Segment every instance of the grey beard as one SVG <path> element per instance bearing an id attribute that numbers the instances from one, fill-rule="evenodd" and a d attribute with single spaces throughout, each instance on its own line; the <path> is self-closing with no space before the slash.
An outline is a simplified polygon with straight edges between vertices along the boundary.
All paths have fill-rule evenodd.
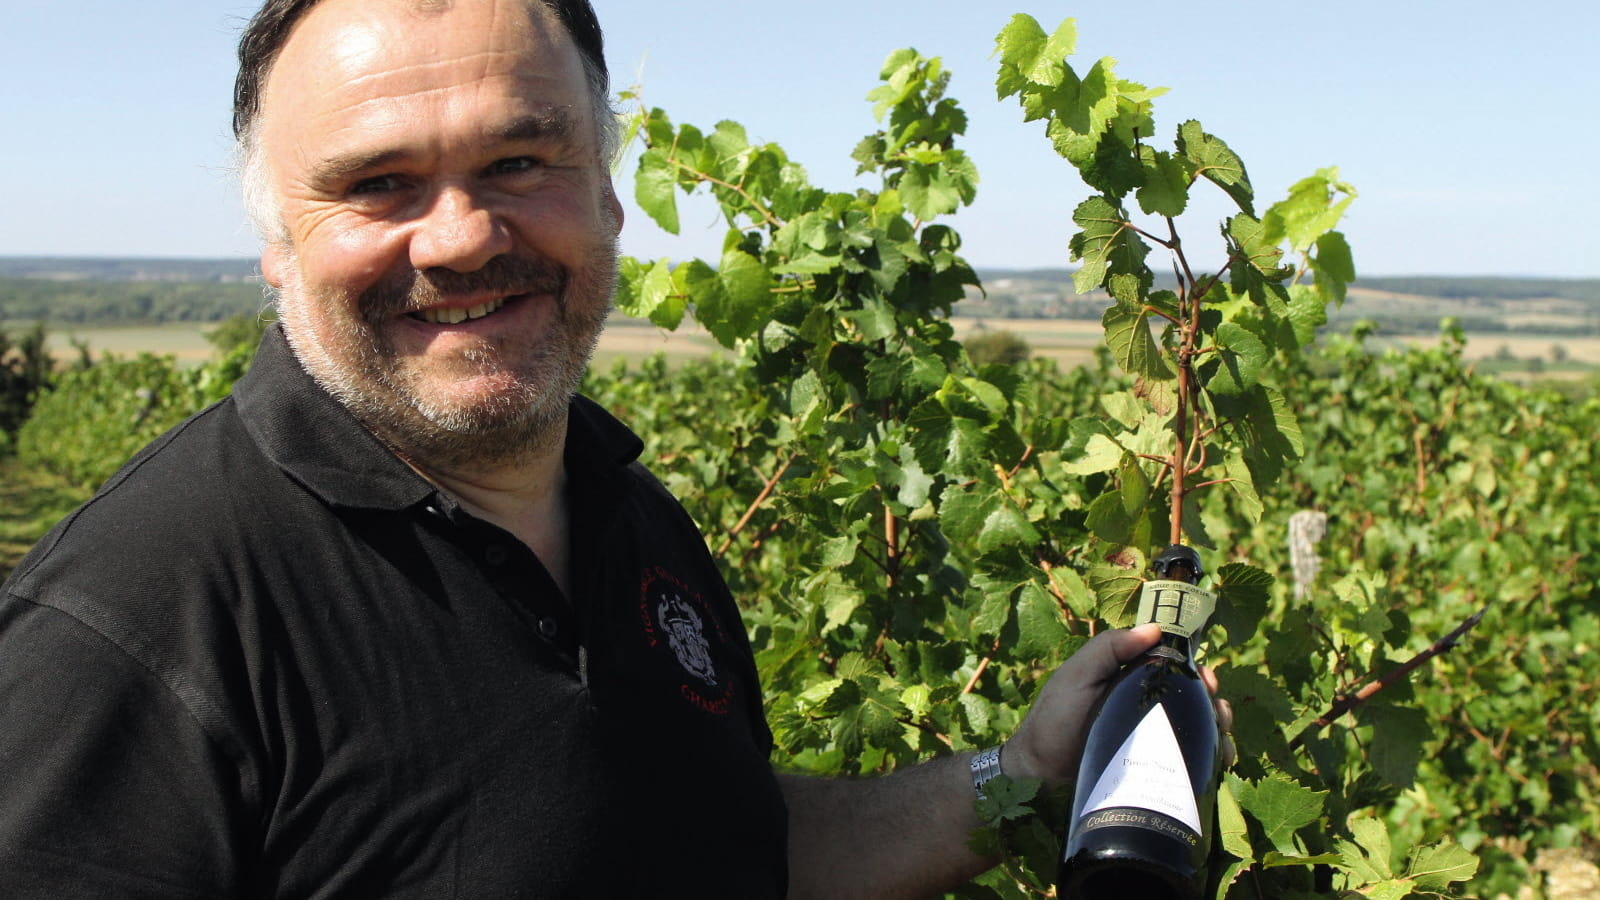
<path id="1" fill-rule="evenodd" d="M 616 277 L 616 243 L 609 241 L 596 248 L 579 272 L 573 276 L 547 260 L 501 256 L 471 274 L 439 269 L 386 280 L 364 290 L 357 303 L 366 327 L 350 321 L 338 322 L 335 338 L 343 352 L 338 359 L 314 337 L 302 338 L 299 327 L 284 328 L 298 357 L 317 382 L 392 450 L 418 467 L 439 470 L 506 466 L 549 453 L 564 434 L 564 421 L 610 308 Z M 471 408 L 429 403 L 399 376 L 394 348 L 381 336 L 380 323 L 399 314 L 427 307 L 450 295 L 473 292 L 552 295 L 557 298 L 556 316 L 541 352 L 521 375 L 518 389 Z M 498 364 L 496 351 L 485 347 L 467 356 L 465 362 L 488 369 Z M 279 304 L 329 304 L 330 299 L 300 297 Z M 294 316 L 284 309 L 286 327 Z"/>

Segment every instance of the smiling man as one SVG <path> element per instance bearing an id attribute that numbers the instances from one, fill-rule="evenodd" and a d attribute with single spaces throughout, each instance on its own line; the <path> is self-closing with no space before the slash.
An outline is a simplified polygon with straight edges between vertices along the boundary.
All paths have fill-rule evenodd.
<path id="1" fill-rule="evenodd" d="M 586 0 L 270 0 L 243 35 L 234 120 L 248 205 L 266 240 L 261 264 L 281 314 L 235 394 L 154 442 L 36 547 L 0 594 L 0 897 L 891 897 L 934 895 L 993 864 L 966 851 L 975 779 L 998 769 L 1060 781 L 1074 773 L 1088 709 L 1119 664 L 1154 643 L 1154 631 L 1107 632 L 1057 672 L 1004 754 L 954 755 L 887 778 L 850 781 L 775 775 L 753 658 L 736 608 L 690 518 L 637 461 L 640 440 L 575 390 L 611 303 L 621 211 L 607 172 L 615 142 L 599 28 Z"/>

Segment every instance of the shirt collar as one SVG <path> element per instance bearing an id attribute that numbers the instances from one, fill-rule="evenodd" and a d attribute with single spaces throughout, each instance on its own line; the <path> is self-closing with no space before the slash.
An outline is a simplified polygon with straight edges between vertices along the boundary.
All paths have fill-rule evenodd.
<path id="1" fill-rule="evenodd" d="M 398 510 L 415 506 L 436 496 L 435 488 L 394 454 L 306 372 L 293 353 L 279 325 L 267 330 L 249 371 L 232 389 L 244 426 L 262 452 L 285 473 L 329 504 L 348 507 Z M 588 398 L 576 397 L 569 408 L 569 426 L 564 456 L 570 478 L 607 477 L 636 460 L 643 448 L 642 441 L 628 428 Z"/>

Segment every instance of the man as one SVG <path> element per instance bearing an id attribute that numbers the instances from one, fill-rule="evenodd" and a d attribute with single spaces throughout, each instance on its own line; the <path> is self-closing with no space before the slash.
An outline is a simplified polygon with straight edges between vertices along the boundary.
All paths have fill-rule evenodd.
<path id="1" fill-rule="evenodd" d="M 574 390 L 610 304 L 621 213 L 606 167 L 613 146 L 599 28 L 585 0 L 270 0 L 243 37 L 235 116 L 249 205 L 266 238 L 261 268 L 278 293 L 280 321 L 232 397 L 194 417 L 141 453 L 21 564 L 0 601 L 0 894 L 9 897 L 479 897 L 554 896 L 882 897 L 936 894 L 993 864 L 966 851 L 974 788 L 967 755 L 951 756 L 884 779 L 849 781 L 773 775 L 754 664 L 735 608 L 688 516 L 636 462 L 639 440 Z M 1000 760 L 1006 774 L 1071 778 L 1088 709 L 1116 666 L 1154 643 L 1153 629 L 1098 637 L 1054 678 Z"/>

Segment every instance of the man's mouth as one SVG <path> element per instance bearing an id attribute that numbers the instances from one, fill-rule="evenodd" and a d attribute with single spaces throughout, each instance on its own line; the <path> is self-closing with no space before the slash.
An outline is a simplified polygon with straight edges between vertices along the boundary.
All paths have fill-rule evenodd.
<path id="1" fill-rule="evenodd" d="M 482 318 L 502 308 L 509 298 L 502 297 L 491 301 L 470 307 L 438 307 L 425 309 L 409 314 L 412 318 L 432 324 L 450 325 Z"/>

